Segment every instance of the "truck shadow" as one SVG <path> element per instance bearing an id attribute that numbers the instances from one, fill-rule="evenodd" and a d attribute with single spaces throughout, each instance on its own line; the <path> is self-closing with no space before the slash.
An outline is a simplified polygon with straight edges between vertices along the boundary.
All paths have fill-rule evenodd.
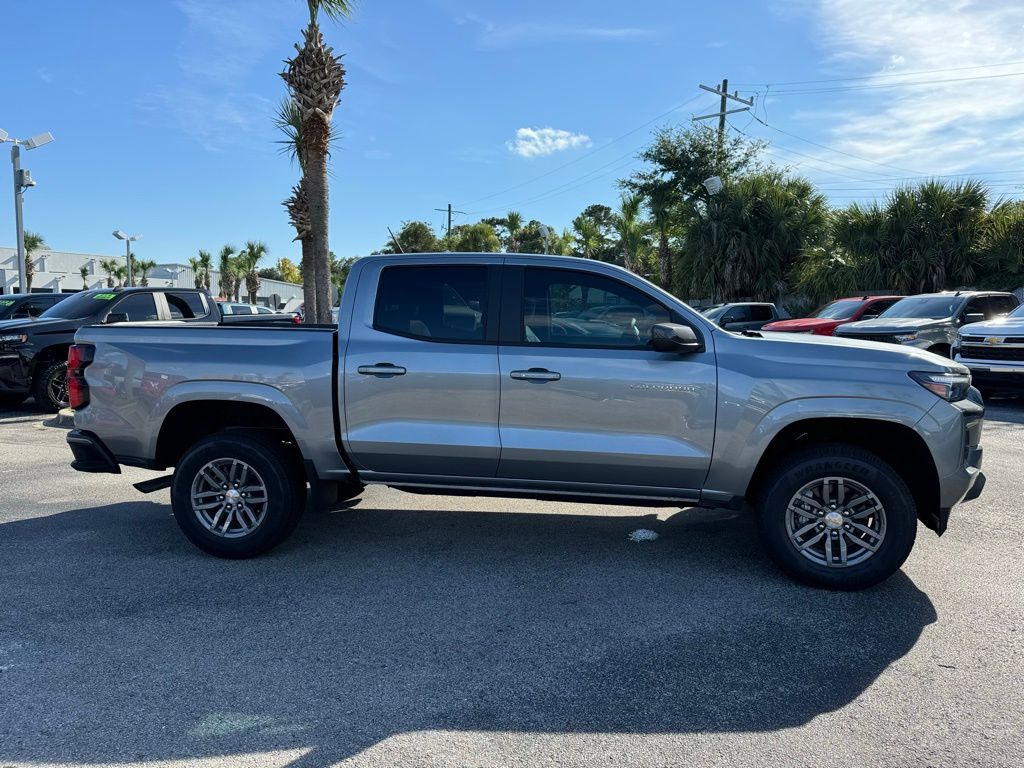
<path id="1" fill-rule="evenodd" d="M 379 509 L 371 498 L 352 510 L 306 516 L 293 538 L 270 555 L 251 561 L 219 561 L 197 552 L 179 535 L 165 503 L 122 503 L 0 525 L 0 589 L 9 607 L 0 618 L 0 666 L 5 692 L 0 704 L 0 762 L 105 762 L 182 759 L 294 749 L 305 751 L 292 765 L 321 766 L 340 761 L 399 733 L 428 730 L 453 731 L 631 733 L 770 731 L 796 726 L 852 702 L 891 664 L 908 653 L 937 614 L 929 599 L 902 572 L 874 590 L 846 595 L 806 589 L 784 579 L 760 553 L 751 519 L 724 511 L 688 510 L 663 521 L 653 516 L 452 511 L 446 498 L 433 510 Z M 640 526 L 660 533 L 658 540 L 633 544 L 626 535 Z M 455 503 L 473 510 L 472 498 Z"/>

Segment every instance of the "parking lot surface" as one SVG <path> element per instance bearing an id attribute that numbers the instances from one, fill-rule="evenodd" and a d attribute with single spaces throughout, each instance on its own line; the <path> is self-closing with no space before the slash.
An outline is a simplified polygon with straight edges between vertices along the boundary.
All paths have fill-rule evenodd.
<path id="1" fill-rule="evenodd" d="M 129 485 L 154 474 L 129 468 L 122 477 L 71 471 L 63 432 L 26 407 L 0 413 L 0 766 L 70 765 L 225 766 L 682 766 L 931 766 L 1024 764 L 1024 621 L 1024 511 L 1020 493 L 1024 459 L 1024 400 L 990 404 L 984 442 L 988 485 L 980 500 L 957 508 L 942 539 L 920 527 L 916 547 L 901 573 L 878 588 L 851 594 L 816 591 L 786 580 L 762 554 L 750 515 L 718 510 L 653 510 L 509 500 L 418 496 L 372 488 L 349 510 L 305 516 L 293 538 L 267 556 L 251 561 L 217 561 L 190 546 L 173 523 L 166 491 L 143 497 Z M 631 541 L 637 528 L 658 533 L 655 540 Z"/>

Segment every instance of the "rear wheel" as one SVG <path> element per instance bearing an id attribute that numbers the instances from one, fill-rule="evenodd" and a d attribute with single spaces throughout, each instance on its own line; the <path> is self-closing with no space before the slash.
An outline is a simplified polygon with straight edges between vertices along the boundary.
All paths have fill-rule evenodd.
<path id="1" fill-rule="evenodd" d="M 857 447 L 835 444 L 816 444 L 803 449 L 774 469 L 759 500 L 758 523 L 761 537 L 770 556 L 789 576 L 808 585 L 839 590 L 862 589 L 881 582 L 897 571 L 909 555 L 916 537 L 917 518 L 913 496 L 901 477 L 880 457 Z"/>
<path id="2" fill-rule="evenodd" d="M 286 447 L 266 436 L 247 434 L 240 436 L 220 434 L 202 439 L 190 449 L 176 467 L 171 492 L 173 512 L 179 526 L 190 541 L 205 552 L 223 558 L 248 558 L 264 553 L 283 541 L 295 527 L 305 506 L 305 484 L 300 464 Z"/>
<path id="3" fill-rule="evenodd" d="M 33 394 L 37 408 L 46 412 L 55 413 L 68 405 L 67 360 L 46 363 L 37 373 L 33 383 Z"/>

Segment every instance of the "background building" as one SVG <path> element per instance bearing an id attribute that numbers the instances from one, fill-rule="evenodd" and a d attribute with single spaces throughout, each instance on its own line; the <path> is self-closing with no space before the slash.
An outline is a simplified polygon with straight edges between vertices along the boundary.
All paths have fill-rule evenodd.
<path id="1" fill-rule="evenodd" d="M 42 248 L 34 253 L 35 272 L 31 292 L 76 292 L 85 288 L 98 288 L 107 286 L 107 275 L 98 262 L 103 259 L 112 259 L 123 266 L 125 257 L 59 251 Z M 187 264 L 165 263 L 159 265 L 148 273 L 149 286 L 168 287 L 195 287 L 195 274 Z M 304 286 L 261 278 L 261 285 L 257 295 L 260 304 L 277 308 L 292 298 L 302 299 Z M 0 293 L 14 293 L 18 284 L 18 275 L 16 249 L 0 246 Z M 214 269 L 211 273 L 211 294 L 219 295 L 220 273 Z M 83 280 L 80 271 L 83 266 L 88 276 Z M 247 301 L 243 282 L 241 299 Z"/>

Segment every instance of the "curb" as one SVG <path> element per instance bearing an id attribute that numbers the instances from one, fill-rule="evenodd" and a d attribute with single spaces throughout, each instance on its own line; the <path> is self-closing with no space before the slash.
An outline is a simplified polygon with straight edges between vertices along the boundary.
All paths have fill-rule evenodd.
<path id="1" fill-rule="evenodd" d="M 65 408 L 60 410 L 54 419 L 54 425 L 59 427 L 70 428 L 74 427 L 74 411 L 70 408 Z"/>

